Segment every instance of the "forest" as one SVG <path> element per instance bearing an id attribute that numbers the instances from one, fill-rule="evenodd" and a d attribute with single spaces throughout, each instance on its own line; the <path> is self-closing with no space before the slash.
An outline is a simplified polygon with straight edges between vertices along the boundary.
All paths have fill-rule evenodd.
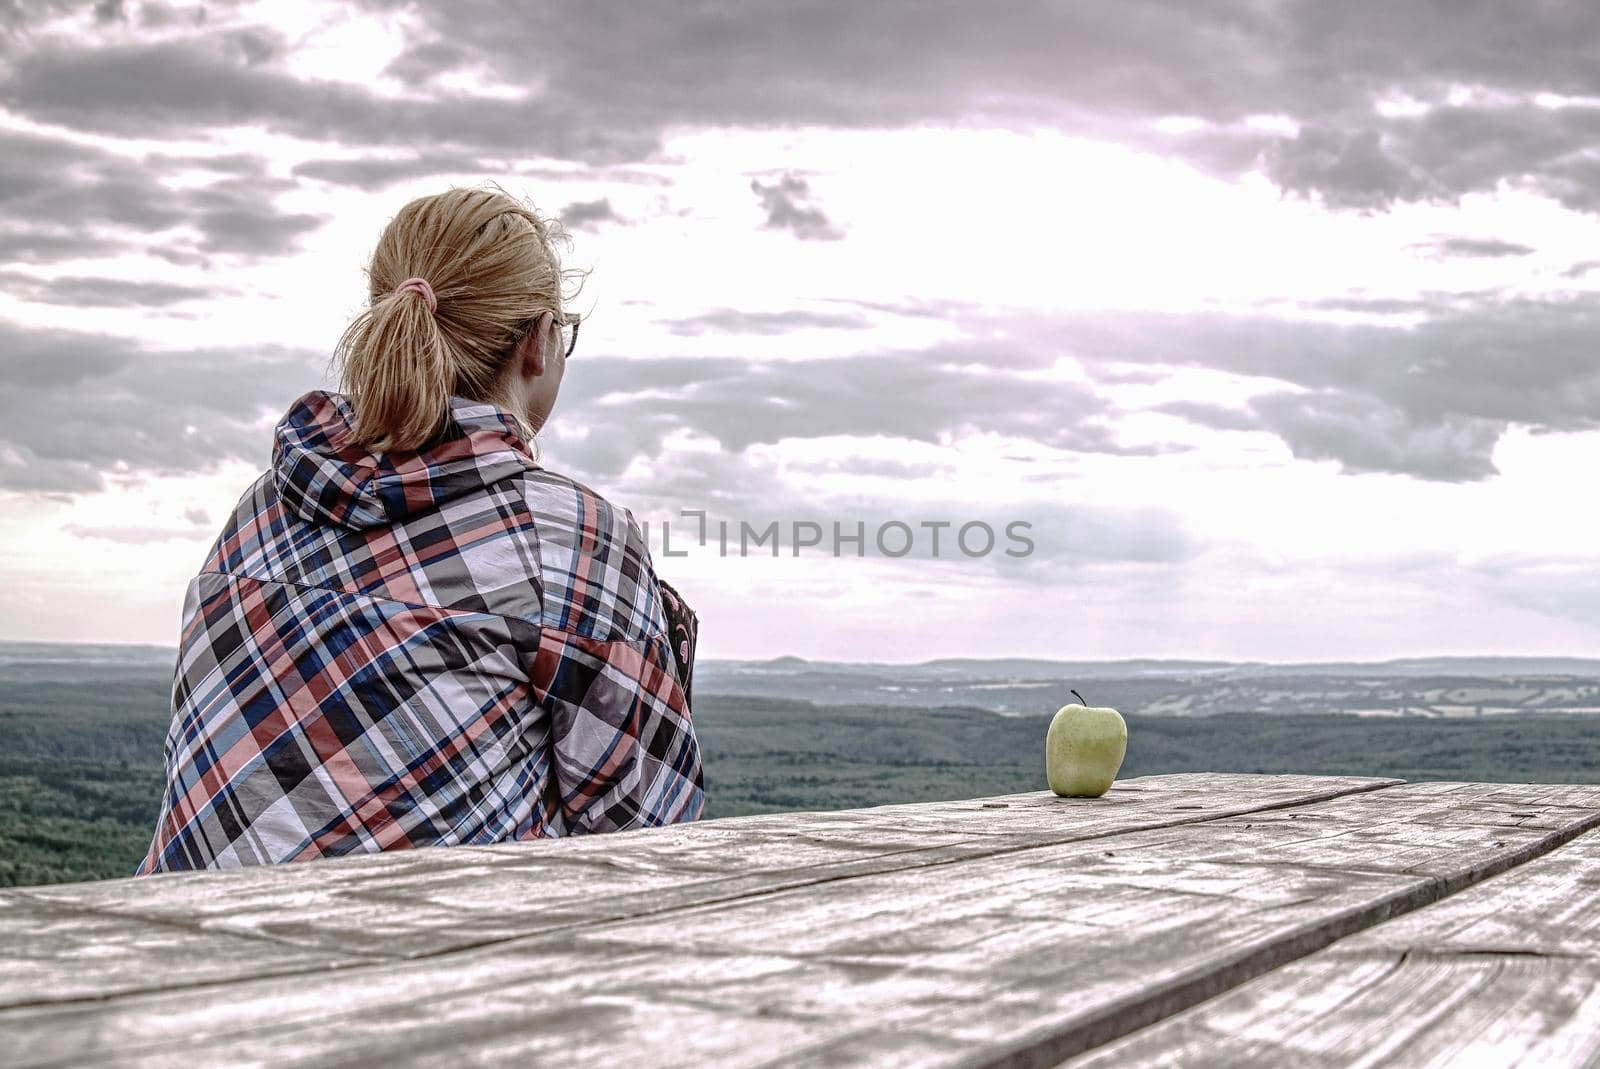
<path id="1" fill-rule="evenodd" d="M 1044 790 L 1043 745 L 1046 716 L 1003 716 L 975 708 L 816 704 L 768 697 L 709 695 L 698 698 L 694 713 L 703 756 L 708 797 L 704 819 L 787 810 L 844 808 Z M 121 680 L 101 671 L 81 680 L 12 678 L 0 685 L 0 885 L 29 885 L 130 875 L 149 845 L 162 784 L 162 745 L 168 723 L 169 679 L 162 673 L 134 671 Z M 1204 717 L 1128 715 L 1130 742 L 1122 777 L 1178 771 L 1231 771 L 1379 775 L 1410 779 L 1599 782 L 1600 716 L 1536 714 L 1475 719 L 1372 718 L 1343 715 L 1238 713 Z"/>

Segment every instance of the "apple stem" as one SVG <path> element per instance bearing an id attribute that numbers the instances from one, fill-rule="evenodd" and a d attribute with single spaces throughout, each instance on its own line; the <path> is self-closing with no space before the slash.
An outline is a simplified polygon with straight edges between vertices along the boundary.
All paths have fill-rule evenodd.
<path id="1" fill-rule="evenodd" d="M 1069 689 L 1069 692 L 1073 694 L 1078 700 L 1080 705 L 1088 706 L 1086 702 L 1078 692 L 1074 689 Z"/>

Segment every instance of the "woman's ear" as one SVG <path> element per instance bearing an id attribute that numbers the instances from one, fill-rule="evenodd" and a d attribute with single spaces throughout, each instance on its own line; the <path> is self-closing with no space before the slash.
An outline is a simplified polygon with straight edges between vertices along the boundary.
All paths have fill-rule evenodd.
<path id="1" fill-rule="evenodd" d="M 547 369 L 553 313 L 546 311 L 539 316 L 533 327 L 518 345 L 518 371 L 524 379 L 532 379 L 543 375 Z"/>

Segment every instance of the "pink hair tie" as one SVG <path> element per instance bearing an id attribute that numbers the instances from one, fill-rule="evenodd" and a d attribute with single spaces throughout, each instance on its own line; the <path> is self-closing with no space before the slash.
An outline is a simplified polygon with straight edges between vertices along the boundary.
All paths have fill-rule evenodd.
<path id="1" fill-rule="evenodd" d="M 413 277 L 407 279 L 396 287 L 393 293 L 398 294 L 410 290 L 414 290 L 423 295 L 427 302 L 430 314 L 437 313 L 437 299 L 429 283 L 421 277 Z"/>

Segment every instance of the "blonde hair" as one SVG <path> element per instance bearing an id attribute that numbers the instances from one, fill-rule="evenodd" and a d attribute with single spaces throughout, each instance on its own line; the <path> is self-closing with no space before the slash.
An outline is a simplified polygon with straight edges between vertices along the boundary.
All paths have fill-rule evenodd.
<path id="1" fill-rule="evenodd" d="M 516 344 L 544 311 L 560 314 L 571 295 L 561 292 L 571 278 L 583 279 L 588 272 L 563 269 L 555 249 L 557 241 L 570 248 L 570 238 L 558 220 L 546 220 L 532 205 L 516 199 L 492 182 L 493 189 L 454 187 L 442 193 L 416 198 L 403 207 L 384 228 L 367 270 L 370 305 L 343 331 L 332 356 L 356 414 L 355 439 L 373 451 L 415 451 L 438 437 L 448 420 L 450 395 L 485 401 L 499 385 Z M 437 298 L 434 312 L 420 288 L 395 289 L 412 276 L 425 279 Z"/>

